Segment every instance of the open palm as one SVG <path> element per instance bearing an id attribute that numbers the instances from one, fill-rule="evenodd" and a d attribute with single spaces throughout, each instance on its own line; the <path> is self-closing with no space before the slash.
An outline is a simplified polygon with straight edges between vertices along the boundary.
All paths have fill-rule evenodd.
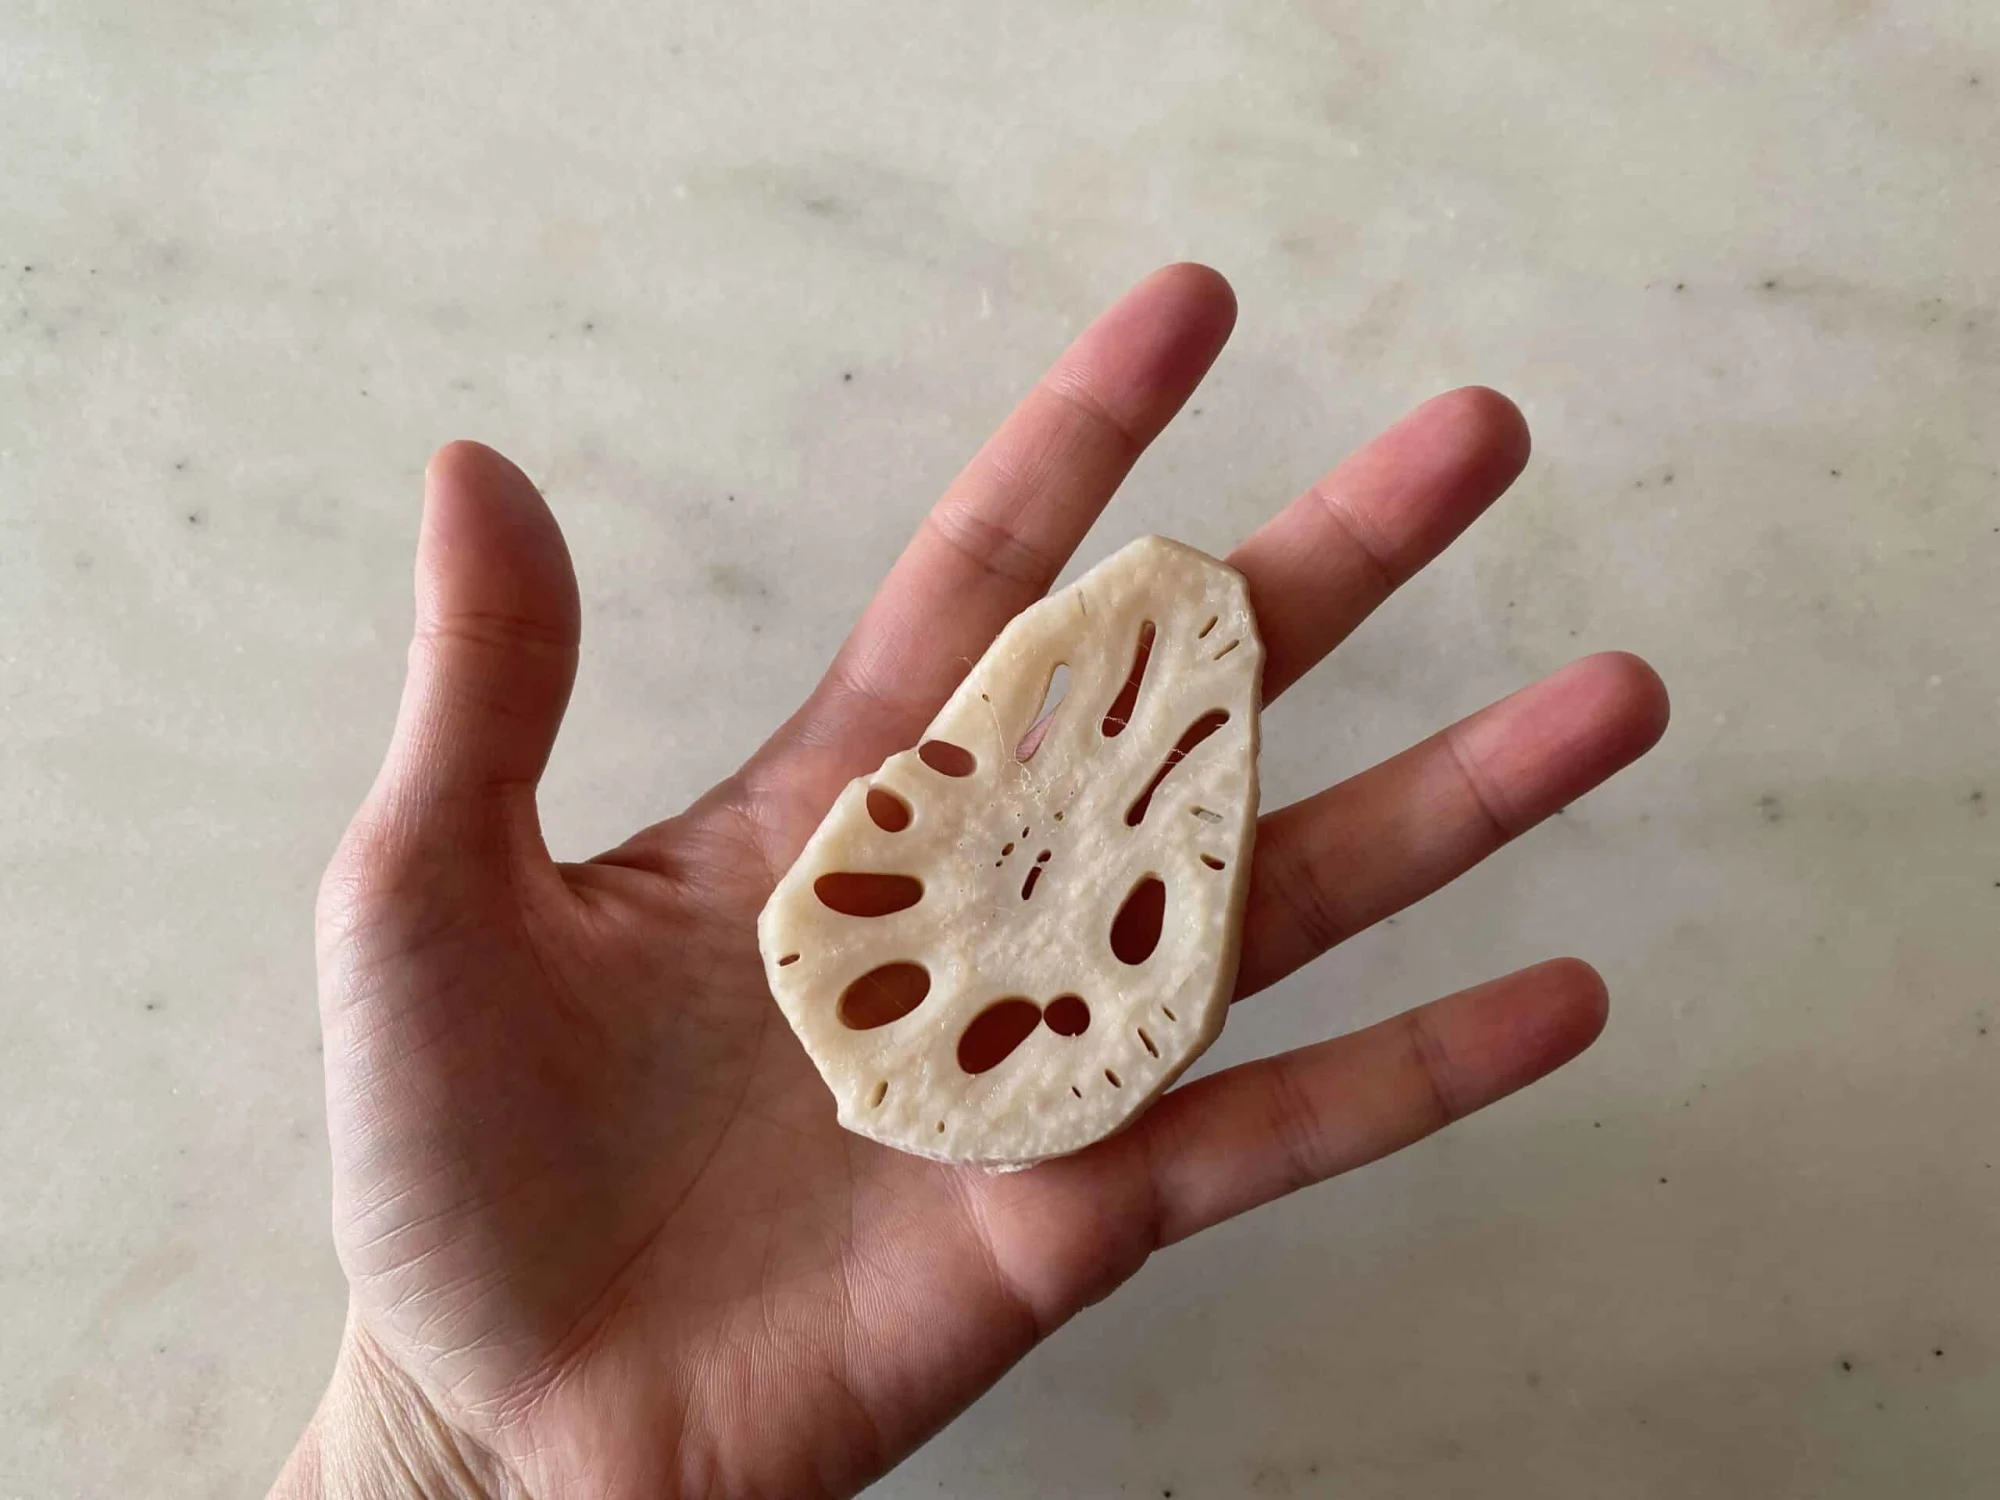
<path id="1" fill-rule="evenodd" d="M 342 1471 L 418 1493 L 614 1497 L 850 1494 L 925 1439 L 1066 1319 L 1131 1276 L 1154 1250 L 1274 1197 L 1388 1153 L 1546 1073 L 1594 1039 L 1606 1005 L 1599 979 L 1579 961 L 1545 963 L 1352 1035 L 1185 1084 L 1121 1134 L 1077 1156 L 999 1177 L 904 1156 L 838 1129 L 831 1100 L 767 991 L 754 935 L 760 905 L 842 786 L 910 742 L 1007 619 L 1043 593 L 1138 455 L 1191 392 L 1228 335 L 1234 300 L 1214 272 L 1181 265 L 1156 273 L 1082 334 L 928 516 L 811 698 L 745 766 L 686 811 L 583 865 L 552 862 L 539 833 L 535 794 L 572 682 L 579 639 L 576 587 L 558 527 L 529 481 L 490 450 L 455 444 L 432 463 L 418 567 L 418 625 L 404 705 L 386 766 L 327 873 L 319 920 L 337 1243 L 353 1295 L 340 1375 L 288 1476 L 298 1493 L 340 1493 Z M 1583 660 L 1381 765 L 1260 822 L 1238 993 L 1247 996 L 1442 884 L 1648 748 L 1666 722 L 1662 687 L 1635 658 Z M 1503 397 L 1473 388 L 1433 400 L 1284 509 L 1236 551 L 1269 649 L 1265 697 L 1273 700 L 1496 498 L 1526 462 L 1526 428 Z"/>

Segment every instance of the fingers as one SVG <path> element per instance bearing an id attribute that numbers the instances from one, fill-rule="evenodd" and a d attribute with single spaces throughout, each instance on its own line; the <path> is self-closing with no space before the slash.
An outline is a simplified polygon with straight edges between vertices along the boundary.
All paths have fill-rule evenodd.
<path id="1" fill-rule="evenodd" d="M 1245 541 L 1228 560 L 1245 575 L 1267 650 L 1264 700 L 1268 703 L 1326 654 L 1484 511 L 1522 471 L 1529 453 L 1529 434 L 1519 411 L 1498 392 L 1471 386 L 1433 398 L 1338 466 Z"/>
<path id="2" fill-rule="evenodd" d="M 406 823 L 449 813 L 485 818 L 497 810 L 511 826 L 534 829 L 533 792 L 553 745 L 573 681 L 579 640 L 579 603 L 570 557 L 556 522 L 530 480 L 502 456 L 478 444 L 461 442 L 442 449 L 429 464 L 416 570 L 416 626 L 398 724 L 373 799 L 393 819 Z"/>
<path id="3" fill-rule="evenodd" d="M 1651 668 L 1634 656 L 1610 653 L 1582 659 L 1363 773 L 1260 820 L 1247 904 L 1238 996 L 1255 993 L 1362 929 L 1431 893 L 1643 754 L 1663 734 L 1669 710 L 1665 688 Z"/>
<path id="4" fill-rule="evenodd" d="M 773 744 L 805 805 L 821 807 L 839 785 L 912 741 L 1011 617 L 1043 594 L 1142 451 L 1186 400 L 1221 348 L 1234 321 L 1234 298 L 1223 278 L 1205 267 L 1176 264 L 1147 278 L 1084 331 L 947 490 L 902 554 L 815 693 Z"/>
<path id="5" fill-rule="evenodd" d="M 1169 1244 L 1278 1197 L 1388 1155 L 1544 1076 L 1586 1049 L 1602 1030 L 1608 998 L 1599 975 L 1580 960 L 1562 958 L 1438 1000 L 1352 1035 L 1233 1068 L 1167 1094 L 1134 1128 L 1151 1174 L 1159 1244 Z"/>

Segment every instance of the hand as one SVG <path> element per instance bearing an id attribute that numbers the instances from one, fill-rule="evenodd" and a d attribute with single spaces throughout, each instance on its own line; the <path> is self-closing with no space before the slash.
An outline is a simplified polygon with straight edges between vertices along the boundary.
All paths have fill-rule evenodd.
<path id="1" fill-rule="evenodd" d="M 558 526 L 527 478 L 486 448 L 454 444 L 432 462 L 418 561 L 418 620 L 405 697 L 385 766 L 326 874 L 318 922 L 337 1246 L 352 1291 L 348 1334 L 327 1400 L 280 1485 L 282 1492 L 576 1497 L 849 1494 L 909 1453 L 1065 1320 L 1133 1275 L 1153 1251 L 1254 1206 L 1390 1153 L 1548 1072 L 1588 1046 L 1604 1023 L 1605 990 L 1587 965 L 1564 959 L 1495 980 L 1357 1033 L 1180 1086 L 1128 1130 L 1076 1156 L 1000 1177 L 909 1158 L 838 1129 L 831 1100 L 767 991 L 753 932 L 760 905 L 844 783 L 909 744 L 1005 621 L 1043 593 L 1140 452 L 1188 397 L 1229 333 L 1234 298 L 1214 272 L 1176 265 L 1146 280 L 1086 331 L 959 477 L 920 528 L 811 697 L 741 769 L 681 814 L 582 865 L 553 862 L 539 831 L 535 792 L 570 690 L 580 635 L 576 585 Z M 1261 819 L 1249 898 L 1239 995 L 1248 996 L 1450 880 L 1644 751 L 1665 727 L 1664 689 L 1636 658 L 1584 659 L 1371 770 Z M 1268 646 L 1266 700 L 1274 700 L 1494 500 L 1525 464 L 1529 436 L 1505 398 L 1474 388 L 1436 398 L 1327 476 L 1237 549 Z"/>

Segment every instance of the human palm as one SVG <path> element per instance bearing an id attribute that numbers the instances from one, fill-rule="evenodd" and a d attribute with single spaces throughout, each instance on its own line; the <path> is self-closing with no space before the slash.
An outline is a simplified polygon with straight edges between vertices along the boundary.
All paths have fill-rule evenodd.
<path id="1" fill-rule="evenodd" d="M 1150 277 L 1085 332 L 938 502 L 808 702 L 746 765 L 684 812 L 586 864 L 553 863 L 540 836 L 534 796 L 574 675 L 578 633 L 576 587 L 557 525 L 526 478 L 488 449 L 455 444 L 432 463 L 418 569 L 418 626 L 403 709 L 384 769 L 327 873 L 320 909 L 320 967 L 339 1248 L 352 1303 L 340 1374 L 280 1488 L 334 1495 L 361 1473 L 404 1493 L 615 1497 L 850 1494 L 909 1452 L 1066 1319 L 1131 1276 L 1154 1250 L 1271 1198 L 1381 1156 L 1545 1073 L 1588 1045 L 1603 1023 L 1603 987 L 1581 962 L 1546 963 L 1334 1041 L 1221 1072 L 1174 1090 L 1125 1132 L 1075 1156 L 1002 1176 L 912 1158 L 848 1134 L 765 986 L 754 930 L 763 900 L 845 782 L 911 742 L 1000 626 L 1044 591 L 1137 456 L 1194 388 L 1229 332 L 1234 300 L 1215 273 L 1180 265 Z M 1251 994 L 1358 930 L 1431 891 L 1648 748 L 1665 724 L 1664 691 L 1639 661 L 1590 657 L 1377 767 L 1260 822 L 1238 994 Z M 1237 550 L 1268 647 L 1266 699 L 1275 698 L 1498 496 L 1527 459 L 1526 428 L 1504 398 L 1473 389 L 1437 398 L 1327 476 Z"/>

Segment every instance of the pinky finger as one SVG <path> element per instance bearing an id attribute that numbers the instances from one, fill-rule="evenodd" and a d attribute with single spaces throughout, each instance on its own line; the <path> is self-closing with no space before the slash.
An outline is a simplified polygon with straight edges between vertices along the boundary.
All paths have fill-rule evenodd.
<path id="1" fill-rule="evenodd" d="M 1359 1032 L 1227 1070 L 1168 1094 L 1138 1123 L 1158 1208 L 1158 1242 L 1167 1245 L 1276 1198 L 1384 1157 L 1533 1082 L 1584 1051 L 1602 1030 L 1608 1003 L 1598 973 L 1580 960 L 1559 958 L 1454 994 Z"/>

